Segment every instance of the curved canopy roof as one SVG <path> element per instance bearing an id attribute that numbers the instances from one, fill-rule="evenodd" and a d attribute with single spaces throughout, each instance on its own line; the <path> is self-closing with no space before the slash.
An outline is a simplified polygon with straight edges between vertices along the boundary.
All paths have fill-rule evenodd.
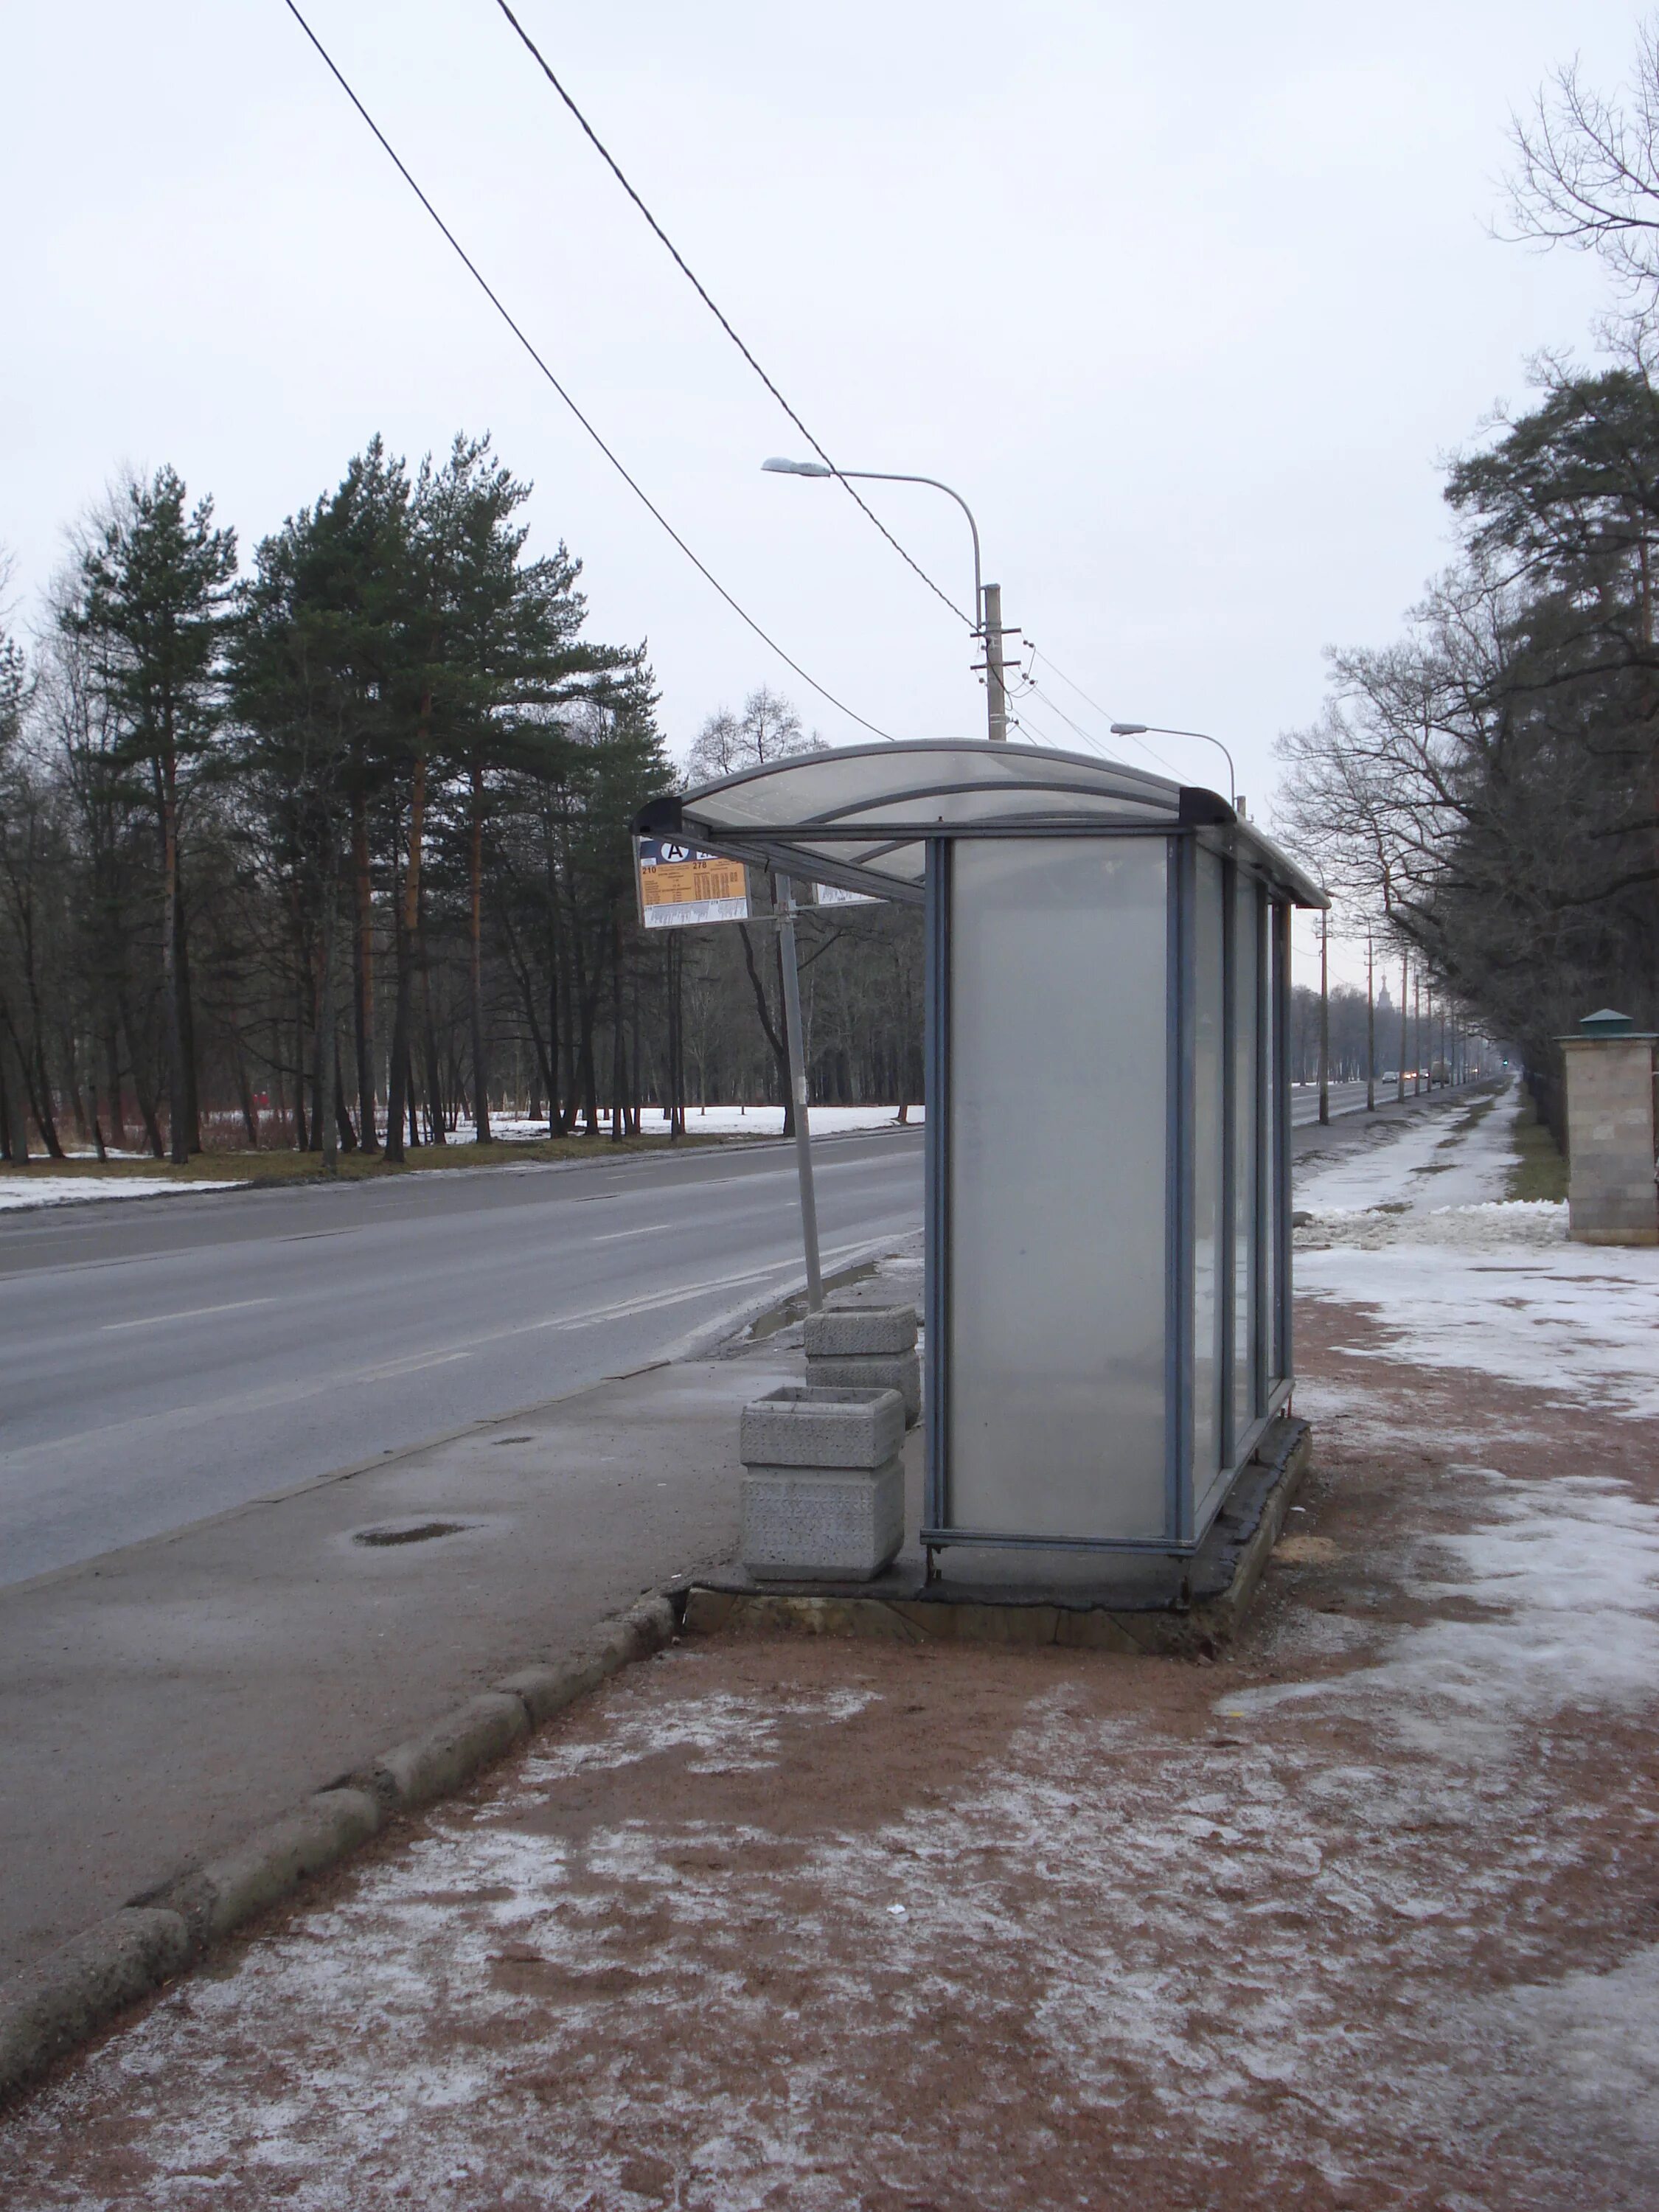
<path id="1" fill-rule="evenodd" d="M 941 739 L 842 748 L 793 757 L 649 803 L 634 825 L 640 835 L 673 837 L 799 878 L 887 898 L 919 902 L 922 895 L 926 839 L 935 836 L 1198 831 L 1250 862 L 1297 905 L 1323 907 L 1328 902 L 1317 885 L 1218 795 L 1108 760 L 1020 744 Z"/>

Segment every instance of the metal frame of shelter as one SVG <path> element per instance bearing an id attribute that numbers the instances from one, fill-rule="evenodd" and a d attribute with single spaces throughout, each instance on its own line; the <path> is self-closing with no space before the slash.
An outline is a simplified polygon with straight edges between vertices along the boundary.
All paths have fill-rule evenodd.
<path id="1" fill-rule="evenodd" d="M 1106 761 L 1022 745 L 929 740 L 801 755 L 650 804 L 635 821 L 640 835 L 676 836 L 772 871 L 926 908 L 927 1474 L 922 1540 L 927 1549 L 985 1547 L 1015 1560 L 1035 1553 L 1191 1554 L 1291 1385 L 1288 1036 L 1291 910 L 1329 903 L 1319 886 L 1217 794 Z M 1114 1131 L 1144 1155 L 1161 1144 L 1161 1162 L 1114 1154 Z M 1162 1300 L 1145 1277 L 1161 1251 Z M 1114 1247 L 1109 1266 L 1087 1240 L 1094 1232 Z"/>

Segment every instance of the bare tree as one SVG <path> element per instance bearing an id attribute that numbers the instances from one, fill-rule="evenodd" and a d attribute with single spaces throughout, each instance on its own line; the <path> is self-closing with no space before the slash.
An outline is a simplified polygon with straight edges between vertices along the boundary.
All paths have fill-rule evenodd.
<path id="1" fill-rule="evenodd" d="M 794 706 L 763 685 L 749 693 L 740 715 L 724 708 L 708 718 L 692 744 L 688 763 L 688 778 L 694 785 L 711 781 L 787 757 L 826 750 L 817 732 L 805 733 Z"/>
<path id="2" fill-rule="evenodd" d="M 1627 305 L 1612 329 L 1645 365 L 1649 342 L 1659 334 L 1659 16 L 1638 26 L 1634 61 L 1622 96 L 1607 97 L 1584 84 L 1577 59 L 1559 68 L 1539 92 L 1528 115 L 1513 118 L 1510 136 L 1516 161 L 1508 180 L 1510 216 L 1518 236 L 1551 245 L 1563 243 L 1596 252 L 1612 273 Z"/>

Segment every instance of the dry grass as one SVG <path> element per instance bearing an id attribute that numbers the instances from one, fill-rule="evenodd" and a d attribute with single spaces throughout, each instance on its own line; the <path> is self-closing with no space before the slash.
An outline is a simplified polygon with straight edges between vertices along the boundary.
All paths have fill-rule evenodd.
<path id="1" fill-rule="evenodd" d="M 1506 1195 L 1511 1200 L 1565 1201 L 1568 1194 L 1568 1165 L 1547 1127 L 1539 1121 L 1533 1100 L 1524 1093 L 1514 1129 L 1515 1162 L 1509 1172 Z"/>

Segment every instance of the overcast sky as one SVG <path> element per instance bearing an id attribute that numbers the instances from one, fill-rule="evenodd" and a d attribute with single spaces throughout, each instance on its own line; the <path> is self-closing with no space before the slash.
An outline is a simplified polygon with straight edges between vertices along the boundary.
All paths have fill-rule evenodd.
<path id="1" fill-rule="evenodd" d="M 580 9 L 520 0 L 520 15 L 677 243 L 816 435 L 841 465 L 941 476 L 969 500 L 1010 621 L 1113 717 L 1212 730 L 1229 741 L 1255 811 L 1267 811 L 1274 736 L 1316 712 L 1326 644 L 1384 641 L 1448 550 L 1438 465 L 1499 402 L 1526 403 L 1526 357 L 1543 347 L 1592 351 L 1588 328 L 1605 295 L 1593 264 L 1494 241 L 1507 117 L 1572 52 L 1610 89 L 1627 67 L 1637 12 L 1612 0 L 1399 0 L 1389 9 L 1264 3 L 851 0 L 835 8 L 635 0 Z M 251 547 L 379 431 L 410 458 L 483 428 L 535 487 L 532 544 L 564 538 L 582 561 L 594 635 L 649 645 L 670 744 L 682 754 L 707 714 L 766 682 L 833 743 L 863 734 L 783 668 L 709 590 L 598 455 L 481 298 L 277 0 L 9 0 L 0 31 L 0 126 L 9 333 L 0 356 L 0 538 L 16 552 L 19 618 L 63 556 L 64 525 L 119 471 L 172 462 Z M 868 720 L 902 737 L 983 733 L 968 637 L 833 485 L 762 476 L 757 464 L 801 442 L 649 234 L 489 0 L 301 0 L 358 94 L 578 401 L 708 565 L 805 669 Z M 931 490 L 867 487 L 890 527 L 961 605 L 971 599 L 970 554 L 960 512 Z M 1154 741 L 1185 780 L 1217 780 L 1209 748 Z M 1058 712 L 1035 698 L 1023 711 L 1029 737 L 1076 746 Z M 1103 719 L 1037 663 L 1053 698 L 1113 750 Z"/>

